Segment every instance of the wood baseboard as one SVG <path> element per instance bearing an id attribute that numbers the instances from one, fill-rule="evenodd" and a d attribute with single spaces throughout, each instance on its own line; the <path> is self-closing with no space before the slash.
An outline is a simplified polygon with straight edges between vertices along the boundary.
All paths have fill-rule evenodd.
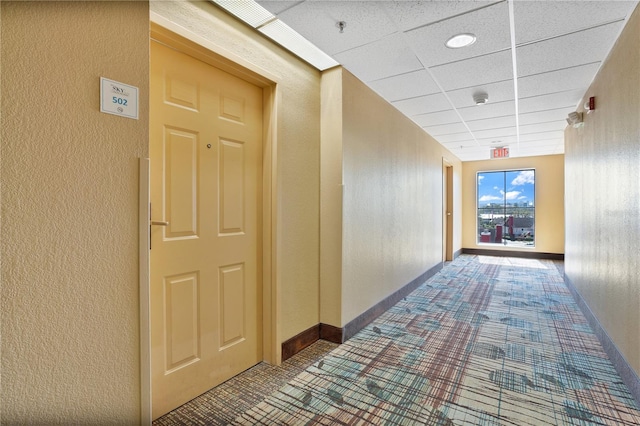
<path id="1" fill-rule="evenodd" d="M 285 361 L 315 342 L 320 339 L 339 344 L 343 343 L 342 336 L 342 329 L 331 325 L 321 323 L 311 327 L 295 336 L 282 343 L 282 361 Z"/>
<path id="2" fill-rule="evenodd" d="M 286 360 L 318 340 L 320 337 L 320 324 L 317 324 L 282 343 L 282 361 Z"/>
<path id="3" fill-rule="evenodd" d="M 341 328 L 326 324 L 320 323 L 320 339 L 329 341 L 335 343 L 341 344 L 343 341 L 343 329 Z"/>
<path id="4" fill-rule="evenodd" d="M 321 339 L 340 344 L 348 340 L 382 314 L 421 285 L 428 279 L 442 269 L 444 264 L 440 263 L 425 272 L 415 279 L 354 319 L 342 328 L 322 323 L 313 326 L 282 343 L 282 362 L 296 354 L 316 341 Z"/>

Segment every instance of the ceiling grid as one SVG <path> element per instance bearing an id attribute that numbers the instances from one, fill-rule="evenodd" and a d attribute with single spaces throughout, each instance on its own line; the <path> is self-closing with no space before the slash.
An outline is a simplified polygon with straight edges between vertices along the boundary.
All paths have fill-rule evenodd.
<path id="1" fill-rule="evenodd" d="M 608 1 L 520 0 L 478 1 L 366 0 L 258 0 L 258 4 L 347 69 L 446 147 L 463 161 L 489 159 L 490 147 L 509 146 L 513 157 L 564 153 L 563 140 L 567 114 L 574 111 L 639 0 Z M 465 48 L 450 49 L 444 45 L 450 36 L 468 32 L 476 36 L 476 42 Z M 488 94 L 488 103 L 476 106 L 473 96 L 481 92 Z M 336 24 L 341 21 L 347 23 L 341 33 Z M 223 7 L 232 0 L 214 0 Z"/>

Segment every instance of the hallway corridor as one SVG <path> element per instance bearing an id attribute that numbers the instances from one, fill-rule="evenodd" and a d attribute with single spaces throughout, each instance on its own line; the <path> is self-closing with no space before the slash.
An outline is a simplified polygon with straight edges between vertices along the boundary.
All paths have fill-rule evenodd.
<path id="1" fill-rule="evenodd" d="M 610 362 L 563 281 L 562 262 L 543 260 L 462 255 L 347 342 L 330 352 L 258 404 L 236 418 L 231 424 L 240 425 L 370 424 L 409 425 L 640 425 L 640 409 Z M 158 425 L 181 424 L 225 424 L 214 411 L 191 417 L 185 405 L 157 421 Z M 252 392 L 250 380 L 245 391 Z"/>

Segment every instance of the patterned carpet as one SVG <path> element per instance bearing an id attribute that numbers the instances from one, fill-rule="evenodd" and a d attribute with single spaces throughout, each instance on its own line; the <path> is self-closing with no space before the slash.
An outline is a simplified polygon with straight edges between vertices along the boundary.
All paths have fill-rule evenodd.
<path id="1" fill-rule="evenodd" d="M 463 255 L 347 342 L 341 345 L 261 402 L 231 421 L 235 425 L 506 425 L 640 425 L 640 407 L 622 382 L 563 282 L 557 263 L 552 261 Z"/>
<path id="2" fill-rule="evenodd" d="M 154 421 L 152 426 L 201 425 L 228 425 L 239 415 L 258 404 L 274 391 L 287 383 L 311 365 L 339 345 L 323 340 L 319 340 L 287 360 L 280 366 L 261 363 L 188 402 Z"/>

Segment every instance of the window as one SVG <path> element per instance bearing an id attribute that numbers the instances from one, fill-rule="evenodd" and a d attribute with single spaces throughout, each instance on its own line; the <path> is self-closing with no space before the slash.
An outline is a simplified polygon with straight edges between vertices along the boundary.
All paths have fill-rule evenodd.
<path id="1" fill-rule="evenodd" d="M 498 244 L 516 247 L 534 247 L 535 243 L 535 169 L 521 170 L 481 172 L 477 172 L 477 244 Z"/>

